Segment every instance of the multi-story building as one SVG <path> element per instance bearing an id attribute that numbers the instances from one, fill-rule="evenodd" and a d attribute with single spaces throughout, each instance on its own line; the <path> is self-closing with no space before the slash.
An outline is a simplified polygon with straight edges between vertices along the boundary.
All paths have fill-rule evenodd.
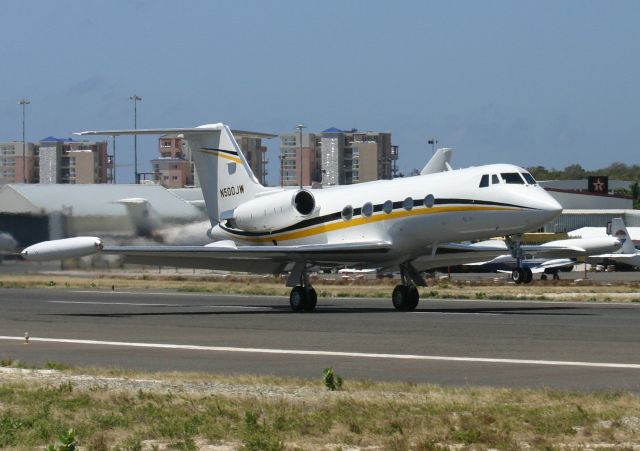
<path id="1" fill-rule="evenodd" d="M 35 163 L 35 143 L 27 142 L 24 148 L 23 154 L 23 143 L 20 141 L 13 142 L 4 142 L 0 143 L 0 185 L 10 183 L 32 183 L 36 177 Z"/>
<path id="2" fill-rule="evenodd" d="M 391 134 L 387 132 L 366 131 L 362 132 L 355 130 L 345 131 L 332 127 L 318 134 L 312 133 L 304 133 L 300 144 L 300 133 L 281 134 L 280 160 L 281 164 L 281 186 L 294 186 L 300 184 L 300 178 L 305 186 L 319 183 L 323 185 L 340 185 L 392 178 L 394 163 L 398 157 L 398 147 L 391 145 Z"/>
<path id="3" fill-rule="evenodd" d="M 285 186 L 295 186 L 300 184 L 301 176 L 303 185 L 308 186 L 322 181 L 321 164 L 320 140 L 321 136 L 313 133 L 303 133 L 301 144 L 299 133 L 292 133 L 280 135 L 281 142 L 280 147 L 280 185 Z"/>
<path id="4" fill-rule="evenodd" d="M 23 158 L 22 142 L 10 142 L 0 143 L 0 184 L 13 183 L 48 183 L 81 184 L 108 183 L 109 163 L 106 141 L 78 141 L 49 137 L 37 142 L 27 142 Z"/>
<path id="5" fill-rule="evenodd" d="M 155 180 L 167 188 L 178 188 L 186 186 L 200 186 L 195 171 L 188 141 L 179 136 L 170 134 L 159 137 L 159 149 L 160 157 L 151 161 Z M 267 161 L 266 154 L 267 148 L 263 146 L 260 138 L 244 137 L 239 137 L 238 143 L 243 153 L 256 177 L 261 183 L 266 184 L 266 178 L 267 172 L 266 167 Z"/>

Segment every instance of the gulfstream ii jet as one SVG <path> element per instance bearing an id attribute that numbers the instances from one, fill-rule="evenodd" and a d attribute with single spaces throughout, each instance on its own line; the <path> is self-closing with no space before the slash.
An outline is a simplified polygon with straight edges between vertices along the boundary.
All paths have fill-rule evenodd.
<path id="1" fill-rule="evenodd" d="M 526 170 L 509 164 L 496 164 L 442 172 L 423 171 L 424 175 L 321 189 L 282 189 L 262 186 L 253 174 L 234 137 L 239 136 L 274 137 L 270 135 L 232 130 L 225 124 L 217 123 L 194 128 L 166 129 L 87 131 L 78 135 L 180 134 L 189 142 L 211 225 L 207 235 L 215 242 L 205 246 L 132 246 L 106 247 L 97 237 L 79 237 L 39 243 L 21 252 L 25 259 L 42 260 L 81 256 L 97 252 L 122 255 L 128 263 L 205 268 L 278 274 L 288 273 L 287 286 L 291 287 L 290 304 L 293 311 L 313 311 L 317 302 L 317 295 L 308 276 L 311 269 L 347 266 L 362 269 L 400 270 L 401 282 L 393 291 L 392 302 L 397 311 L 415 310 L 419 300 L 418 286 L 427 285 L 421 274 L 420 257 L 436 255 L 440 243 L 481 239 L 504 235 L 518 237 L 521 233 L 538 228 L 561 213 L 562 207 L 540 187 Z"/>

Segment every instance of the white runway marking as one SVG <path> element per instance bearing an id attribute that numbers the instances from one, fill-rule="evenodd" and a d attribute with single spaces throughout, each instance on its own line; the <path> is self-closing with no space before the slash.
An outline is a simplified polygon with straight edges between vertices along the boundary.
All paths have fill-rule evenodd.
<path id="1" fill-rule="evenodd" d="M 272 310 L 271 307 L 224 305 L 195 305 L 173 304 L 149 303 L 138 303 L 116 302 L 81 301 L 45 301 L 49 303 L 62 304 L 77 304 L 100 305 L 115 305 L 138 306 L 172 307 L 189 308 L 213 308 L 236 309 L 268 310 Z"/>
<path id="2" fill-rule="evenodd" d="M 142 348 L 222 352 L 292 355 L 367 358 L 426 361 L 439 361 L 485 363 L 531 365 L 584 367 L 599 368 L 640 369 L 640 364 L 626 363 L 612 363 L 569 361 L 510 359 L 465 357 L 436 356 L 422 355 L 373 353 L 326 351 L 298 350 L 227 347 L 146 343 L 67 339 L 30 337 L 30 342 L 62 343 L 107 346 Z M 11 340 L 24 341 L 24 337 L 0 336 L 0 340 Z"/>
<path id="3" fill-rule="evenodd" d="M 77 304 L 100 305 L 117 305 L 140 306 L 151 306 L 174 307 L 180 307 L 180 304 L 172 304 L 150 303 L 138 303 L 116 302 L 108 302 L 86 301 L 47 301 L 48 303 L 61 304 Z"/>

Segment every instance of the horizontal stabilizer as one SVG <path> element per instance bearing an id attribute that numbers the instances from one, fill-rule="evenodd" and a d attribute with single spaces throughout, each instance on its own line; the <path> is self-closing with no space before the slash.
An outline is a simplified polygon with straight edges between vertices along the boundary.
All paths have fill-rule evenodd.
<path id="1" fill-rule="evenodd" d="M 100 135 L 117 136 L 126 135 L 151 135 L 174 134 L 200 134 L 220 131 L 224 128 L 222 123 L 202 125 L 198 127 L 184 128 L 167 128 L 145 129 L 130 129 L 82 131 L 74 134 L 81 136 Z M 240 130 L 231 130 L 234 136 L 261 138 L 267 139 L 276 137 L 277 135 L 265 133 Z"/>

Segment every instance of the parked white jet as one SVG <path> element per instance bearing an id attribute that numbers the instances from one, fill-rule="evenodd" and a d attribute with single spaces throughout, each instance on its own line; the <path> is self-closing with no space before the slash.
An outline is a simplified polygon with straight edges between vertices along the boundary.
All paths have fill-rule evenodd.
<path id="1" fill-rule="evenodd" d="M 634 268 L 640 267 L 640 251 L 635 246 L 628 232 L 625 224 L 622 218 L 614 218 L 611 222 L 611 235 L 623 241 L 622 247 L 619 252 L 596 255 L 592 257 L 598 258 L 602 258 L 630 266 Z"/>
<path id="2" fill-rule="evenodd" d="M 310 268 L 345 266 L 364 268 L 400 269 L 402 282 L 393 291 L 392 300 L 395 308 L 402 311 L 414 310 L 420 300 L 417 287 L 427 285 L 412 262 L 429 252 L 435 252 L 438 243 L 487 238 L 499 235 L 517 235 L 538 228 L 561 213 L 562 207 L 522 168 L 507 164 L 498 164 L 318 190 L 312 189 L 286 190 L 262 186 L 252 173 L 229 127 L 220 123 L 185 129 L 117 130 L 84 132 L 80 135 L 162 134 L 177 133 L 189 141 L 212 227 L 208 235 L 217 242 L 204 246 L 107 247 L 96 237 L 81 237 L 37 244 L 22 251 L 23 258 L 38 260 L 80 256 L 96 252 L 124 255 L 129 263 L 221 269 L 262 273 L 290 273 L 286 285 L 291 287 L 290 304 L 294 311 L 313 311 L 318 298 L 307 275 Z M 274 135 L 234 131 L 236 135 L 270 137 Z"/>
<path id="3" fill-rule="evenodd" d="M 483 266 L 501 272 L 510 272 L 512 280 L 517 283 L 531 283 L 534 274 L 541 273 L 554 275 L 554 279 L 558 279 L 558 270 L 571 270 L 575 263 L 574 258 L 586 257 L 605 252 L 614 252 L 621 248 L 623 242 L 621 239 L 609 236 L 603 237 L 577 238 L 552 241 L 538 245 L 520 245 L 520 264 L 514 256 L 514 249 L 509 249 L 509 243 L 496 240 L 490 240 L 468 245 L 464 244 L 449 244 L 448 247 L 460 249 L 463 253 L 459 257 L 467 260 L 462 264 L 470 266 Z M 483 255 L 490 255 L 490 259 L 482 260 L 473 256 L 473 252 Z M 521 272 L 518 267 L 518 263 L 522 268 Z"/>

